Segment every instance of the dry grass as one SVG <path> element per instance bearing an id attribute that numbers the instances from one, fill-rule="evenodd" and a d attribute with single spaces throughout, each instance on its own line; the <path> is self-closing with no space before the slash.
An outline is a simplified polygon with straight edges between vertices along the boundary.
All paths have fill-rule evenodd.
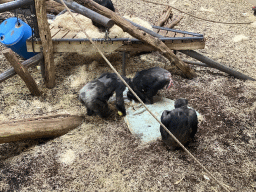
<path id="1" fill-rule="evenodd" d="M 63 136 L 49 140 L 32 140 L 0 144 L 0 191 L 169 191 L 223 191 L 212 179 L 208 180 L 205 173 L 181 150 L 173 151 L 168 151 L 160 140 L 147 145 L 141 145 L 139 139 L 130 134 L 122 118 L 117 115 L 115 107 L 111 105 L 112 113 L 110 117 L 106 119 L 86 116 L 83 124 L 76 129 Z M 193 67 L 199 76 L 191 80 L 184 79 L 177 75 L 178 71 L 164 58 L 157 53 L 138 56 L 130 57 L 127 61 L 127 74 L 130 78 L 136 71 L 154 66 L 164 67 L 172 72 L 175 85 L 170 91 L 162 91 L 158 94 L 171 99 L 181 98 L 187 98 L 191 106 L 204 116 L 195 139 L 188 148 L 218 179 L 228 185 L 231 191 L 255 191 L 256 187 L 255 135 L 256 101 L 256 83 L 242 81 L 229 76 L 215 69 L 199 67 Z M 46 114 L 68 113 L 73 114 L 85 114 L 86 110 L 77 99 L 79 89 L 88 81 L 107 71 L 111 71 L 98 55 L 56 54 L 55 62 L 57 66 L 56 85 L 53 89 L 47 89 L 44 84 L 39 71 L 35 68 L 29 69 L 44 94 L 40 97 L 32 97 L 21 79 L 16 76 L 0 84 L 1 103 L 0 108 L 0 120 L 8 120 L 25 118 Z M 255 40 L 256 28 L 250 25 L 225 25 L 200 21 L 186 15 L 177 28 L 183 30 L 201 33 L 207 37 L 206 49 L 198 51 L 217 61 L 255 78 L 255 53 L 256 47 Z M 252 14 L 251 6 L 244 1 L 230 0 L 224 2 L 208 0 L 188 1 L 176 0 L 175 6 L 185 11 L 210 19 L 237 22 L 256 20 L 255 17 L 242 17 L 240 13 Z M 141 1 L 121 1 L 113 0 L 114 4 L 121 14 L 128 14 L 136 16 L 148 21 L 153 24 L 157 19 L 163 7 L 150 4 L 146 4 Z M 115 54 L 107 56 L 120 73 L 121 71 L 121 54 Z M 0 73 L 10 66 L 0 54 Z M 242 34 L 250 39 L 244 41 L 234 42 L 232 38 Z M 179 58 L 187 59 L 187 57 L 179 53 Z"/>

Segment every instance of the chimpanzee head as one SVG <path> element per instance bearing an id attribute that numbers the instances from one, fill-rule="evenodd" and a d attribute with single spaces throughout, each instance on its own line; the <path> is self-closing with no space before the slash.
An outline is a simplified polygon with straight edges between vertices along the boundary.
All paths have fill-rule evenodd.
<path id="1" fill-rule="evenodd" d="M 188 100 L 183 98 L 179 98 L 181 99 L 177 99 L 175 102 L 174 106 L 175 108 L 179 108 L 184 106 L 185 108 L 188 104 Z"/>

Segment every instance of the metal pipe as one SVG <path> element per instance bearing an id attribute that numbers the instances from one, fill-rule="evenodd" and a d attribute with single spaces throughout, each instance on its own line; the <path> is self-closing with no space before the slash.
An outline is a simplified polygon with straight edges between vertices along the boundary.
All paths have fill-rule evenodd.
<path id="1" fill-rule="evenodd" d="M 9 2 L 1 4 L 0 5 L 0 13 L 7 11 L 13 10 L 19 8 L 23 7 L 24 6 L 32 4 L 35 1 L 33 0 L 17 0 L 15 1 Z"/>
<path id="2" fill-rule="evenodd" d="M 138 28 L 155 37 L 159 38 L 163 38 L 165 37 L 157 33 L 142 26 L 129 20 L 130 19 L 123 18 L 128 21 L 133 25 Z"/>
<path id="3" fill-rule="evenodd" d="M 250 80 L 254 81 L 256 80 L 252 78 L 239 72 L 232 69 L 214 61 L 207 57 L 200 54 L 195 51 L 191 50 L 178 50 L 181 52 L 185 54 L 202 62 L 210 66 L 211 67 L 218 69 L 221 71 L 225 72 L 237 78 L 245 80 Z"/>
<path id="4" fill-rule="evenodd" d="M 183 62 L 193 65 L 201 66 L 205 67 L 209 67 L 212 68 L 212 67 L 207 65 L 203 63 L 191 61 L 186 60 L 182 60 Z"/>
<path id="5" fill-rule="evenodd" d="M 73 1 L 70 2 L 65 0 L 64 1 L 68 8 L 69 8 L 91 19 L 95 22 L 104 26 L 108 28 L 110 28 L 114 25 L 114 21 L 100 14 L 85 7 Z M 55 1 L 61 4 L 62 4 L 61 0 L 53 0 Z"/>
<path id="6" fill-rule="evenodd" d="M 169 31 L 175 32 L 178 33 L 186 34 L 200 37 L 203 37 L 203 34 L 200 34 L 191 32 L 183 31 L 171 28 L 168 28 L 156 26 L 152 26 L 153 28 L 158 29 Z"/>

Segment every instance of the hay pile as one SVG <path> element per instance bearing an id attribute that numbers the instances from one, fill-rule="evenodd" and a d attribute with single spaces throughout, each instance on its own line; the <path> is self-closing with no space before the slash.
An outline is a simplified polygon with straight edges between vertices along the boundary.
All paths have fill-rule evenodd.
<path id="1" fill-rule="evenodd" d="M 83 32 L 82 33 L 80 28 L 77 24 L 73 19 L 71 15 L 67 12 L 63 14 L 56 17 L 56 19 L 50 24 L 52 25 L 56 28 L 60 28 L 72 31 L 77 32 L 76 38 L 86 38 L 86 36 Z M 79 22 L 85 29 L 88 35 L 92 38 L 103 38 L 105 37 L 105 33 L 100 31 L 97 27 L 92 24 L 92 20 L 80 14 L 74 14 L 76 18 Z M 133 38 L 132 36 L 122 30 L 119 26 L 115 25 L 111 28 L 110 27 L 109 36 L 111 38 Z M 138 24 L 148 29 L 152 29 L 152 27 L 148 22 L 141 19 L 137 17 L 133 17 L 126 15 L 123 17 L 129 20 Z"/>

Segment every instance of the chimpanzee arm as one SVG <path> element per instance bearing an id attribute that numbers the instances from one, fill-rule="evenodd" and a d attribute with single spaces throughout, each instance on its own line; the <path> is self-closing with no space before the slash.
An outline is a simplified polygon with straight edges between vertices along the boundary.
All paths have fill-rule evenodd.
<path id="1" fill-rule="evenodd" d="M 124 89 L 125 91 L 125 85 L 119 85 L 115 91 L 116 93 L 116 107 L 119 111 L 123 112 L 122 113 L 124 117 L 126 115 L 126 111 L 124 103 L 123 94 Z"/>
<path id="2" fill-rule="evenodd" d="M 167 83 L 168 85 L 168 81 L 164 80 L 160 80 L 162 81 L 157 81 L 150 86 L 150 87 L 146 92 L 146 94 L 145 92 L 147 98 L 149 99 L 151 105 L 152 103 L 153 105 L 153 96 L 155 96 L 157 94 L 158 90 L 162 89 Z"/>

